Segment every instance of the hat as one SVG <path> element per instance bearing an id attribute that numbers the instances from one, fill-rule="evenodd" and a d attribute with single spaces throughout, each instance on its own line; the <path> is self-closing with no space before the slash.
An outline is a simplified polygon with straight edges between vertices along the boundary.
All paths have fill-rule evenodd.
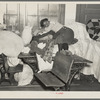
<path id="1" fill-rule="evenodd" d="M 56 40 L 55 40 L 57 44 L 67 43 L 69 45 L 74 44 L 79 41 L 77 40 L 79 39 L 74 38 L 74 33 L 72 29 L 65 27 L 67 28 L 61 28 L 56 34 L 55 32 L 56 36 Z M 59 35 L 58 36 L 58 34 L 59 34 Z"/>

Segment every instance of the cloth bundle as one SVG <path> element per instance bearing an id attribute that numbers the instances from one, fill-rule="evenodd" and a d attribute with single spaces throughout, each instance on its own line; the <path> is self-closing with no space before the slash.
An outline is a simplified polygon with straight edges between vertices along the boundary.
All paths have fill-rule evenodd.
<path id="1" fill-rule="evenodd" d="M 90 38 L 92 38 L 92 39 L 97 41 L 100 40 L 100 19 L 92 19 L 88 21 L 86 25 L 86 29 L 89 34 Z"/>
<path id="2" fill-rule="evenodd" d="M 25 27 L 22 33 L 22 36 L 21 36 L 23 40 L 24 46 L 28 46 L 26 45 L 30 44 L 31 40 L 32 40 L 32 36 L 31 31 L 32 33 L 32 27 L 28 26 L 25 26 Z"/>
<path id="3" fill-rule="evenodd" d="M 21 53 L 24 47 L 23 41 L 21 37 L 20 37 L 14 33 L 9 31 L 0 31 L 0 54 L 2 54 L 2 53 L 9 57 L 18 57 L 18 56 L 20 53 L 20 51 Z"/>
<path id="4" fill-rule="evenodd" d="M 18 59 L 18 56 L 20 53 L 25 51 L 24 48 L 24 44 L 22 38 L 15 34 L 15 33 L 8 31 L 0 31 L 0 54 L 2 54 L 2 53 L 6 55 L 7 57 L 7 62 L 10 67 L 14 67 L 20 63 L 22 63 L 20 59 Z M 18 81 L 18 85 L 26 85 L 30 83 L 33 78 L 33 72 L 31 68 L 29 68 L 31 67 L 25 64 L 23 64 L 23 71 L 19 73 L 16 73 L 14 77 L 15 77 L 16 81 Z"/>
<path id="5" fill-rule="evenodd" d="M 70 22 L 67 24 L 66 22 L 66 26 L 71 27 L 69 28 L 73 29 L 74 33 L 75 33 L 75 37 L 77 37 L 78 41 L 76 44 L 72 45 L 69 46 L 69 50 L 74 54 L 76 54 L 93 62 L 90 66 L 91 67 L 84 67 L 82 71 L 80 72 L 86 75 L 94 75 L 94 76 L 100 83 L 100 42 L 98 41 L 96 41 L 90 38 L 88 32 L 86 30 L 86 25 L 81 23 L 76 22 L 72 21 L 74 22 Z"/>

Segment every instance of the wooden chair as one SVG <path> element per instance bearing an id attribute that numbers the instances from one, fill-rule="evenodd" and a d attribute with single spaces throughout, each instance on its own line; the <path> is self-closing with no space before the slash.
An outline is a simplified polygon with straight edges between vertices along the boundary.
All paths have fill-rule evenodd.
<path id="1" fill-rule="evenodd" d="M 50 87 L 54 89 L 55 90 L 63 90 L 67 91 L 65 90 L 70 90 L 70 86 L 73 79 L 76 74 L 80 72 L 81 69 L 85 66 L 90 66 L 86 63 L 92 63 L 92 62 L 88 60 L 83 58 L 76 55 L 71 55 L 73 56 L 67 55 L 65 55 L 59 52 L 58 52 L 55 57 L 54 60 L 54 62 L 52 70 L 49 72 L 35 73 L 36 80 L 37 78 L 44 86 L 49 88 Z"/>
<path id="2" fill-rule="evenodd" d="M 36 79 L 40 80 L 46 87 L 51 87 L 55 90 L 60 90 L 62 88 L 65 90 L 67 90 L 67 85 L 69 78 L 71 70 L 72 64 L 73 66 L 73 61 L 74 61 L 72 57 L 70 56 L 66 56 L 60 53 L 57 53 L 54 59 L 54 62 L 52 70 L 49 72 L 35 73 L 35 75 Z"/>
<path id="3" fill-rule="evenodd" d="M 1 54 L 0 57 L 0 66 L 3 66 L 1 67 L 0 67 L 1 77 L 0 81 L 0 85 L 4 85 L 5 83 L 6 82 L 10 84 L 11 85 L 17 85 L 17 83 L 14 78 L 14 74 L 20 72 L 22 72 L 23 68 L 23 65 L 19 64 L 17 66 L 13 67 L 9 67 L 9 65 L 7 63 L 7 56 L 6 56 L 3 54 Z M 5 77 L 6 74 L 8 78 Z"/>

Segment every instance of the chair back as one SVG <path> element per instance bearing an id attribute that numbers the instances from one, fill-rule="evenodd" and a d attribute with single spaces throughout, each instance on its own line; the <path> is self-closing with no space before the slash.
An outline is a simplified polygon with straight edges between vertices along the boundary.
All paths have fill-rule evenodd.
<path id="1" fill-rule="evenodd" d="M 72 64 L 73 64 L 73 60 L 71 56 L 69 55 L 65 55 L 59 52 L 57 52 L 56 57 L 55 55 L 53 67 L 51 71 L 54 75 L 55 75 L 61 80 L 65 83 L 69 82 L 68 81 L 71 70 Z"/>

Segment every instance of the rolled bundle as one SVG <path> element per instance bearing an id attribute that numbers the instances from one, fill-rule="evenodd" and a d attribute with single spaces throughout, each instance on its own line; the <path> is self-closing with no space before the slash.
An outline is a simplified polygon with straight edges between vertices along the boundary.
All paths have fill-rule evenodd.
<path id="1" fill-rule="evenodd" d="M 100 19 L 92 19 L 88 21 L 86 25 L 86 29 L 89 34 L 90 38 L 97 41 L 100 41 Z"/>
<path id="2" fill-rule="evenodd" d="M 2 54 L 2 53 L 9 57 L 17 57 L 20 53 L 20 51 L 21 53 L 24 47 L 23 41 L 22 38 L 12 32 L 8 31 L 0 31 L 0 54 Z"/>

